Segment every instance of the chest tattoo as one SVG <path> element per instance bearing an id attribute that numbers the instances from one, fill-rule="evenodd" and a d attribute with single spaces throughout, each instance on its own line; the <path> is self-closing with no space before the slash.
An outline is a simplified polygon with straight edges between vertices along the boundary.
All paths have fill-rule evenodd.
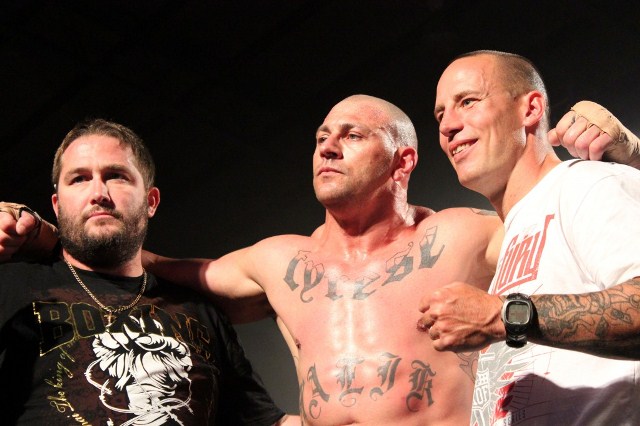
<path id="1" fill-rule="evenodd" d="M 384 262 L 384 270 L 378 272 L 368 271 L 360 275 L 348 276 L 348 266 L 340 268 L 342 275 L 333 275 L 326 273 L 326 269 L 331 269 L 333 265 L 329 264 L 325 267 L 325 263 L 321 260 L 314 259 L 311 251 L 300 250 L 295 257 L 290 260 L 285 273 L 284 280 L 291 291 L 300 291 L 299 295 L 301 302 L 308 303 L 315 299 L 310 293 L 322 283 L 327 292 L 323 296 L 333 301 L 346 297 L 356 300 L 365 300 L 379 289 L 390 284 L 400 282 L 412 273 L 415 269 L 434 268 L 445 247 L 443 243 L 436 249 L 437 226 L 427 229 L 419 244 L 419 253 L 415 253 L 414 242 L 410 241 L 401 249 Z M 418 259 L 416 266 L 416 254 Z"/>
<path id="2" fill-rule="evenodd" d="M 334 382 L 339 385 L 334 394 L 328 392 L 323 388 L 321 379 L 318 374 L 315 364 L 308 369 L 305 379 L 300 384 L 300 399 L 301 415 L 305 418 L 318 419 L 321 415 L 323 407 L 330 403 L 332 396 L 341 405 L 348 408 L 356 406 L 362 397 L 376 401 L 392 389 L 396 383 L 396 374 L 399 364 L 406 361 L 394 354 L 386 352 L 379 355 L 377 359 L 368 361 L 360 357 L 346 357 L 339 359 L 336 364 L 337 372 L 334 379 L 325 380 L 325 384 Z M 419 360 L 414 360 L 410 362 L 411 370 L 407 377 L 398 379 L 409 385 L 404 396 L 406 409 L 410 411 L 417 411 L 423 403 L 430 407 L 434 402 L 432 395 L 433 380 L 436 374 L 429 364 Z M 377 379 L 372 383 L 362 383 L 362 379 L 358 379 L 358 369 L 363 363 L 376 363 Z"/>

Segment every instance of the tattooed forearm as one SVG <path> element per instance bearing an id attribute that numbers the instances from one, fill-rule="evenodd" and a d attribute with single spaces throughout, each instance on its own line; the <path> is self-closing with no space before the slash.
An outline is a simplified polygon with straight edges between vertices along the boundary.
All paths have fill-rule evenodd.
<path id="1" fill-rule="evenodd" d="M 557 347 L 576 350 L 602 356 L 636 359 L 640 359 L 640 278 L 634 279 L 599 292 L 571 295 L 541 295 L 532 297 L 537 313 L 538 328 L 531 333 L 531 340 Z"/>

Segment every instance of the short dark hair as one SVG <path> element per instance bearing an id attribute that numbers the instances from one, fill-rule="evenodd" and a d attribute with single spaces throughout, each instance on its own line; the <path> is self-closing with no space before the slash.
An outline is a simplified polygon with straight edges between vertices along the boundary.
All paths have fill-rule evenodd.
<path id="1" fill-rule="evenodd" d="M 488 55 L 496 58 L 500 68 L 499 69 L 502 75 L 504 85 L 511 95 L 515 97 L 526 93 L 533 90 L 541 92 L 545 98 L 546 104 L 545 112 L 543 120 L 547 127 L 550 114 L 549 107 L 549 99 L 544 82 L 539 71 L 531 60 L 517 54 L 493 50 L 477 50 L 460 55 L 454 61 L 462 58 L 483 55 Z"/>
<path id="2" fill-rule="evenodd" d="M 61 168 L 61 159 L 63 154 L 72 142 L 83 136 L 94 135 L 100 135 L 112 137 L 118 140 L 122 144 L 131 148 L 137 166 L 142 176 L 146 189 L 150 188 L 154 185 L 155 175 L 155 165 L 152 156 L 143 141 L 137 134 L 127 127 L 117 123 L 102 119 L 90 119 L 77 124 L 65 137 L 55 153 L 51 178 L 55 189 L 60 178 Z"/>

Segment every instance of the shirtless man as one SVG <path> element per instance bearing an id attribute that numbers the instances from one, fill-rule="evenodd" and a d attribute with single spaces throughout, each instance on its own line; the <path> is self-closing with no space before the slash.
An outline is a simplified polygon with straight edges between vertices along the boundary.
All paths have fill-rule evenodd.
<path id="1" fill-rule="evenodd" d="M 287 235 L 271 237 L 215 260 L 170 260 L 147 253 L 145 265 L 156 274 L 183 283 L 198 283 L 203 291 L 218 296 L 236 323 L 274 315 L 294 357 L 300 388 L 300 408 L 305 425 L 461 425 L 469 422 L 476 355 L 434 351 L 427 337 L 416 329 L 419 298 L 450 282 L 461 280 L 486 290 L 494 271 L 503 231 L 497 215 L 464 208 L 447 209 L 440 212 L 407 204 L 408 180 L 417 163 L 417 139 L 410 119 L 394 105 L 373 97 L 357 95 L 336 104 L 317 131 L 313 167 L 313 184 L 318 199 L 326 208 L 326 221 L 311 236 Z"/>
<path id="2" fill-rule="evenodd" d="M 311 236 L 285 235 L 269 238 L 216 260 L 201 260 L 197 269 L 192 261 L 172 261 L 148 255 L 149 268 L 159 276 L 187 283 L 201 280 L 205 291 L 243 302 L 226 307 L 234 321 L 242 321 L 275 314 L 295 361 L 300 389 L 300 410 L 305 424 L 314 425 L 434 425 L 458 425 L 468 422 L 472 393 L 474 356 L 434 351 L 425 336 L 416 329 L 417 297 L 453 280 L 466 280 L 485 290 L 492 276 L 502 234 L 497 216 L 464 208 L 446 210 L 436 213 L 429 209 L 407 204 L 407 191 L 410 175 L 417 163 L 417 138 L 410 119 L 395 106 L 380 99 L 359 95 L 345 99 L 332 109 L 316 133 L 316 148 L 313 159 L 313 183 L 317 198 L 326 208 L 326 221 Z M 265 301 L 265 295 L 270 304 L 262 304 L 259 315 L 255 304 L 245 302 L 254 299 Z"/>

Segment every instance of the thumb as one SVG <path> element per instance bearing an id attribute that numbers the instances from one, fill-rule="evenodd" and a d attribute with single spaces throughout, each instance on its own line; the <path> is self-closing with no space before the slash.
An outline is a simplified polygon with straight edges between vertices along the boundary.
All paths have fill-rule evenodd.
<path id="1" fill-rule="evenodd" d="M 561 145 L 560 140 L 558 136 L 555 128 L 553 129 L 551 129 L 548 133 L 548 140 L 551 144 L 553 146 L 559 146 Z"/>

